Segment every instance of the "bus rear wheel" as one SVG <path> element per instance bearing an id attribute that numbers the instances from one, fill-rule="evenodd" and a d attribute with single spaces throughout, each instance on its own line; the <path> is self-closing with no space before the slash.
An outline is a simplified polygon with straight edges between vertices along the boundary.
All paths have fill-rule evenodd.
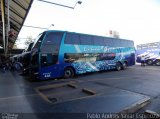
<path id="1" fill-rule="evenodd" d="M 147 59 L 147 64 L 150 65 L 154 64 L 153 63 L 153 61 L 149 59 L 148 61 Z"/>
<path id="2" fill-rule="evenodd" d="M 122 68 L 124 71 L 127 67 L 127 62 L 124 62 L 122 66 Z"/>
<path id="3" fill-rule="evenodd" d="M 122 68 L 122 67 L 121 63 L 117 62 L 116 65 L 116 71 L 120 71 Z"/>
<path id="4" fill-rule="evenodd" d="M 69 67 L 67 67 L 64 71 L 64 78 L 70 78 L 74 77 L 75 74 L 73 68 Z"/>

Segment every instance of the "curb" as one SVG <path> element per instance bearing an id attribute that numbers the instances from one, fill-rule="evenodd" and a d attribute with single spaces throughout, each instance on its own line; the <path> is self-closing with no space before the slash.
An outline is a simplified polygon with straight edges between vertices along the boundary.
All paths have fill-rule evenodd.
<path id="1" fill-rule="evenodd" d="M 150 98 L 149 97 L 145 97 L 145 98 L 139 101 L 128 107 L 127 107 L 120 112 L 118 113 L 134 113 L 145 106 L 150 103 Z"/>

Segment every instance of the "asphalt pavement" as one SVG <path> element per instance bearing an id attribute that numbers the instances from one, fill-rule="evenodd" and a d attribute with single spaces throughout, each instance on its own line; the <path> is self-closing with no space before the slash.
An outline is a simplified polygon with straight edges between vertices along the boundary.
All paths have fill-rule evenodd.
<path id="1" fill-rule="evenodd" d="M 90 115 L 90 113 L 96 114 L 97 113 L 136 113 L 143 113 L 147 110 L 151 110 L 160 113 L 160 67 L 156 66 L 150 66 L 142 67 L 139 65 L 134 65 L 136 66 L 129 67 L 125 70 L 117 71 L 107 71 L 92 73 L 76 76 L 76 78 L 70 79 L 61 79 L 55 80 L 53 79 L 45 81 L 38 81 L 32 82 L 28 80 L 28 77 L 20 75 L 18 72 L 12 72 L 8 71 L 4 72 L 0 72 L 0 113 L 28 113 L 35 114 L 34 117 L 39 118 L 44 117 L 37 115 L 41 113 L 47 114 L 51 116 L 50 113 L 69 114 L 69 113 L 74 114 L 84 114 L 78 118 L 90 118 L 95 115 Z M 62 116 L 61 114 L 57 116 Z M 102 116 L 102 115 L 96 115 L 98 116 Z"/>

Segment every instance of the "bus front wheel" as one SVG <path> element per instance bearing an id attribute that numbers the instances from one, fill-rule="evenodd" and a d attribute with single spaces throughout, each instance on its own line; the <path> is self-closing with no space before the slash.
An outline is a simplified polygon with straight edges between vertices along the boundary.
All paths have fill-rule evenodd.
<path id="1" fill-rule="evenodd" d="M 69 67 L 67 67 L 66 69 L 65 67 L 64 74 L 64 78 L 70 78 L 74 77 L 75 74 L 73 68 Z"/>

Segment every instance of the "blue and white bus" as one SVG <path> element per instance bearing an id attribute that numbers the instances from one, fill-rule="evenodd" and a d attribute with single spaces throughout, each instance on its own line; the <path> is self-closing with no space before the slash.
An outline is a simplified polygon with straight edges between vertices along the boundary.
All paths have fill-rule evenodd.
<path id="1" fill-rule="evenodd" d="M 30 74 L 33 76 L 38 77 L 38 79 L 42 79 L 42 80 L 50 78 L 55 78 L 59 77 L 70 78 L 78 74 L 83 74 L 83 73 L 114 69 L 119 70 L 124 69 L 128 66 L 131 66 L 135 64 L 135 53 L 134 42 L 130 40 L 119 39 L 115 38 L 105 37 L 93 35 L 77 33 L 73 32 L 63 31 L 59 31 L 49 30 L 51 31 L 46 31 L 39 35 L 35 42 L 34 42 L 31 54 L 31 67 Z"/>

